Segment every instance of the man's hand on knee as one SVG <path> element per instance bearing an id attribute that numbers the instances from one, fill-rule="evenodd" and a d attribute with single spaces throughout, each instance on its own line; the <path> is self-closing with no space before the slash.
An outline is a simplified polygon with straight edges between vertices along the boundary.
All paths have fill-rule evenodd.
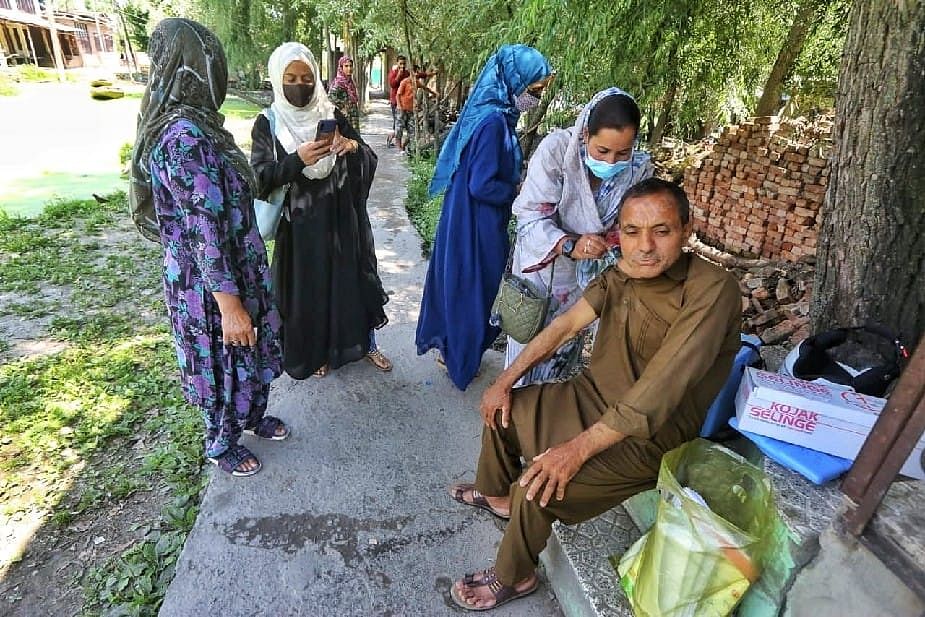
<path id="1" fill-rule="evenodd" d="M 529 487 L 525 498 L 532 501 L 537 494 L 542 490 L 539 504 L 545 508 L 554 494 L 558 502 L 564 499 L 567 484 L 579 470 L 585 461 L 579 449 L 572 440 L 563 444 L 550 448 L 533 458 L 531 466 L 524 472 L 519 481 L 520 487 Z"/>
<path id="2" fill-rule="evenodd" d="M 624 439 L 626 435 L 615 430 L 599 421 L 569 441 L 553 447 L 534 457 L 531 465 L 521 477 L 519 483 L 521 487 L 530 486 L 525 497 L 531 501 L 542 488 L 540 505 L 545 507 L 554 494 L 559 501 L 564 499 L 567 484 L 588 460 L 600 452 Z"/>
<path id="3" fill-rule="evenodd" d="M 497 430 L 496 421 L 495 419 L 498 411 L 501 411 L 501 427 L 508 428 L 509 424 L 511 404 L 511 388 L 498 382 L 494 382 L 484 393 L 481 400 L 480 411 L 485 425 L 493 430 Z"/>

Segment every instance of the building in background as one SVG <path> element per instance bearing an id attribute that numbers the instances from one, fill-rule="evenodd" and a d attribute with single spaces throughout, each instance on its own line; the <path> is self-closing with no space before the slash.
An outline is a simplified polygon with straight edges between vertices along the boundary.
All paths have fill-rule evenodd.
<path id="1" fill-rule="evenodd" d="M 47 67 L 54 67 L 54 60 L 52 40 L 52 25 L 47 19 L 47 14 L 39 0 L 0 0 L 0 67 L 27 63 Z M 56 10 L 54 14 L 55 26 L 61 47 L 65 68 L 104 66 L 116 66 L 119 61 L 119 55 L 115 48 L 116 22 L 109 14 L 80 10 Z"/>

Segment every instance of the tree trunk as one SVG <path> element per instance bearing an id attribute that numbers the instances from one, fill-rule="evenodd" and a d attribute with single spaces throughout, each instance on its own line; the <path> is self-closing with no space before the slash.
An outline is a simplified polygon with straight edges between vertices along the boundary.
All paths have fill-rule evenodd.
<path id="1" fill-rule="evenodd" d="M 860 0 L 852 7 L 839 81 L 829 186 L 823 210 L 812 311 L 813 328 L 816 332 L 836 324 L 848 326 L 876 320 L 898 331 L 911 348 L 925 332 L 925 129 L 925 0 L 912 0 L 904 2 Z"/>
<path id="2" fill-rule="evenodd" d="M 657 120 L 649 136 L 648 144 L 651 149 L 657 148 L 663 137 L 674 106 L 674 101 L 676 97 L 679 83 L 679 77 L 675 75 L 672 80 L 666 93 L 665 100 L 661 109 L 658 115 Z"/>
<path id="3" fill-rule="evenodd" d="M 762 116 L 775 115 L 780 106 L 780 99 L 784 83 L 788 79 L 819 14 L 827 2 L 818 0 L 802 0 L 791 24 L 787 38 L 780 50 L 766 82 L 755 112 L 755 116 Z"/>

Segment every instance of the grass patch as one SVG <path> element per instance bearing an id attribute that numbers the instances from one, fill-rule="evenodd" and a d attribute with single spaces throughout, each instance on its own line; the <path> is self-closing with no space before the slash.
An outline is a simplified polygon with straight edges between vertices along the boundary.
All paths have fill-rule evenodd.
<path id="1" fill-rule="evenodd" d="M 260 111 L 260 107 L 253 104 L 238 97 L 232 96 L 228 96 L 219 111 L 228 118 L 247 119 L 255 118 Z"/>
<path id="2" fill-rule="evenodd" d="M 71 203 L 85 199 L 93 193 L 103 194 L 124 188 L 127 184 L 125 179 L 121 177 L 114 162 L 112 173 L 73 173 L 57 171 L 43 171 L 31 176 L 16 178 L 0 187 L 0 209 L 10 215 L 34 216 L 42 212 L 49 201 Z"/>
<path id="3" fill-rule="evenodd" d="M 12 516 L 33 511 L 46 512 L 52 524 L 64 526 L 118 503 L 141 491 L 165 491 L 172 497 L 163 513 L 152 512 L 141 541 L 84 576 L 85 614 L 155 615 L 173 574 L 173 567 L 197 512 L 202 483 L 201 422 L 197 411 L 184 403 L 176 378 L 176 361 L 161 296 L 161 249 L 137 235 L 128 219 L 124 193 L 116 193 L 101 204 L 93 200 L 63 200 L 50 203 L 39 217 L 30 219 L 0 215 L 0 291 L 19 297 L 0 308 L 0 314 L 29 318 L 51 317 L 47 335 L 65 342 L 64 350 L 49 356 L 13 359 L 0 366 L 0 514 Z"/>
<path id="4" fill-rule="evenodd" d="M 14 69 L 17 74 L 20 81 L 31 82 L 48 82 L 57 80 L 57 76 L 55 71 L 50 69 L 45 69 L 32 64 L 23 64 Z"/>
<path id="5" fill-rule="evenodd" d="M 157 526 L 148 529 L 143 540 L 103 567 L 93 570 L 88 576 L 88 604 L 85 608 L 85 614 L 95 614 L 98 608 L 104 606 L 108 608 L 106 614 L 155 616 L 175 572 L 175 567 L 185 541 L 198 513 L 198 503 L 195 496 L 180 494 L 161 514 L 161 519 Z"/>
<path id="6" fill-rule="evenodd" d="M 419 157 L 408 160 L 411 173 L 406 201 L 406 208 L 410 220 L 422 239 L 422 250 L 425 256 L 429 256 L 434 239 L 441 211 L 443 199 L 442 195 L 434 198 L 428 198 L 427 190 L 435 168 L 435 160 L 427 157 Z"/>
<path id="7" fill-rule="evenodd" d="M 4 73 L 0 73 L 0 96 L 15 96 L 19 94 L 19 90 L 16 88 L 15 83 L 9 76 Z"/>
<path id="8" fill-rule="evenodd" d="M 56 69 L 39 67 L 32 64 L 23 64 L 12 69 L 18 80 L 26 82 L 52 82 L 58 80 L 58 74 Z M 78 80 L 77 75 L 65 70 L 65 80 L 73 82 Z"/>
<path id="9" fill-rule="evenodd" d="M 226 118 L 251 119 L 255 117 L 260 112 L 261 108 L 237 96 L 229 95 L 219 110 Z M 124 98 L 135 99 L 141 99 L 144 93 L 140 92 L 127 92 Z"/>
<path id="10" fill-rule="evenodd" d="M 131 159 L 133 151 L 133 143 L 126 142 L 120 147 L 118 155 L 121 170 L 125 168 L 127 164 Z"/>

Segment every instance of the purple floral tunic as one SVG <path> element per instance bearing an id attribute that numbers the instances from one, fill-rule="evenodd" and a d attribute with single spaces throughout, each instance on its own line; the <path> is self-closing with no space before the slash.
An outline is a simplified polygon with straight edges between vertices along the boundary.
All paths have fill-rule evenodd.
<path id="1" fill-rule="evenodd" d="M 149 157 L 153 196 L 164 253 L 164 286 L 185 398 L 200 408 L 205 422 L 206 456 L 217 456 L 238 442 L 243 427 L 255 424 L 265 413 L 270 382 L 281 373 L 280 317 L 273 300 L 265 246 L 257 229 L 250 188 L 236 170 L 216 150 L 196 125 L 182 118 L 167 127 Z M 257 331 L 257 344 L 255 348 L 225 346 L 222 339 L 221 314 L 212 292 L 223 292 L 239 296 Z"/>

